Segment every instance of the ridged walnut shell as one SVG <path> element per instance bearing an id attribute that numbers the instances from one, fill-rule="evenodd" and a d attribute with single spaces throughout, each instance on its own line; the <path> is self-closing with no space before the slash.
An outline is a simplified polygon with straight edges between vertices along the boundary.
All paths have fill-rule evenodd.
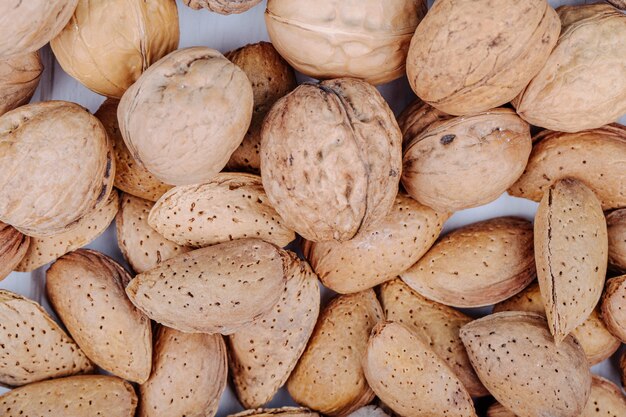
<path id="1" fill-rule="evenodd" d="M 396 194 L 401 171 L 401 133 L 391 110 L 377 90 L 369 84 L 355 79 L 344 78 L 313 84 L 305 83 L 276 103 L 265 119 L 262 133 L 261 156 L 261 169 L 264 188 L 271 203 L 284 220 L 286 225 L 310 241 L 349 240 L 369 225 L 380 220 L 391 210 Z"/>
<path id="2" fill-rule="evenodd" d="M 38 51 L 29 53 L 22 54 L 4 58 L 0 58 L 0 116 L 5 113 L 26 103 L 30 100 L 38 85 L 41 74 L 44 68 Z"/>
<path id="3" fill-rule="evenodd" d="M 10 224 L 26 234 L 37 237 L 43 237 L 62 232 L 88 213 L 105 204 L 112 188 L 115 167 L 106 133 L 101 123 L 85 109 L 76 104 L 62 101 L 51 101 L 22 106 L 0 117 L 0 212 L 0 221 Z"/>
<path id="4" fill-rule="evenodd" d="M 373 84 L 380 84 L 388 82 L 404 75 L 406 56 L 411 38 L 418 24 L 426 12 L 426 2 L 421 0 L 321 0 L 313 2 L 309 0 L 269 0 L 265 15 L 268 32 L 275 47 L 292 66 L 304 74 L 320 79 L 351 77 L 362 79 Z"/>
<path id="5" fill-rule="evenodd" d="M 449 114 L 462 115 L 479 112 L 503 105 L 513 99 L 541 69 L 557 41 L 561 24 L 557 15 L 546 0 L 511 1 L 507 0 L 437 0 L 417 29 L 411 43 L 406 63 L 408 79 L 415 93 L 424 101 Z"/>
<path id="6" fill-rule="evenodd" d="M 609 253 L 608 257 L 610 266 L 619 272 L 626 272 L 626 209 L 621 209 L 610 213 L 606 216 L 607 224 L 607 228 L 609 243 Z"/>
<path id="7" fill-rule="evenodd" d="M 30 243 L 30 237 L 24 235 L 14 228 L 4 223 L 0 222 L 0 281 L 8 276 L 18 265 L 27 253 Z"/>

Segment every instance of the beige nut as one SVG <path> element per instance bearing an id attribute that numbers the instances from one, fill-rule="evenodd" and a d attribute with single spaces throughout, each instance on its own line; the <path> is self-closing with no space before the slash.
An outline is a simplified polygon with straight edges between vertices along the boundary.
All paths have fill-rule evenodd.
<path id="1" fill-rule="evenodd" d="M 626 344 L 626 275 L 622 275 L 608 280 L 606 286 L 602 299 L 601 307 L 602 311 L 602 317 L 610 332 Z"/>
<path id="2" fill-rule="evenodd" d="M 38 51 L 1 58 L 0 59 L 0 116 L 5 113 L 27 103 L 33 95 L 39 83 L 39 80 L 44 68 Z"/>
<path id="3" fill-rule="evenodd" d="M 204 8 L 217 13 L 225 15 L 236 14 L 242 13 L 250 9 L 262 1 L 260 0 L 183 0 L 184 4 L 193 9 L 197 10 Z"/>
<path id="4" fill-rule="evenodd" d="M 591 391 L 589 399 L 580 417 L 596 417 L 607 416 L 614 417 L 626 415 L 626 397 L 620 388 L 612 382 L 597 375 L 593 375 Z"/>
<path id="5" fill-rule="evenodd" d="M 608 237 L 609 241 L 609 252 L 608 257 L 610 266 L 619 272 L 626 272 L 626 209 L 621 209 L 610 213 L 606 216 Z"/>
<path id="6" fill-rule="evenodd" d="M 17 267 L 27 254 L 31 242 L 31 238 L 22 234 L 14 228 L 4 223 L 0 222 L 0 281 L 5 278 Z"/>

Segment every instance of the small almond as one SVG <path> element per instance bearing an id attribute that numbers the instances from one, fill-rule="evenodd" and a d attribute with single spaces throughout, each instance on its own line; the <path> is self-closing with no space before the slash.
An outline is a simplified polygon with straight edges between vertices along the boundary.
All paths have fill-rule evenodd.
<path id="1" fill-rule="evenodd" d="M 606 217 L 608 238 L 609 242 L 608 244 L 609 251 L 608 255 L 609 265 L 616 271 L 626 273 L 626 209 L 621 209 L 610 213 Z"/>
<path id="2" fill-rule="evenodd" d="M 601 305 L 602 317 L 610 332 L 626 344 L 626 275 L 622 275 L 608 280 L 606 286 L 602 299 Z"/>
<path id="3" fill-rule="evenodd" d="M 30 244 L 31 238 L 23 234 L 11 226 L 4 223 L 0 222 L 0 281 L 7 277 L 19 264 L 26 255 Z"/>
<path id="4" fill-rule="evenodd" d="M 227 417 L 273 417 L 277 416 L 284 417 L 321 417 L 318 413 L 310 410 L 306 408 L 292 407 L 281 407 L 283 408 L 266 409 L 258 408 L 260 409 L 246 410 L 236 414 L 232 414 Z"/>

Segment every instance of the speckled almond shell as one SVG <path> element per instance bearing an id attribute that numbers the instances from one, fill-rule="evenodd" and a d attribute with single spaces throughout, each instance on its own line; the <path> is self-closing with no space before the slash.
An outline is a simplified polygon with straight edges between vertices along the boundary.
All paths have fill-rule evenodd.
<path id="1" fill-rule="evenodd" d="M 1 115 L 28 102 L 37 88 L 41 74 L 44 68 L 38 51 L 2 58 L 0 58 L 0 115 Z"/>
<path id="2" fill-rule="evenodd" d="M 0 415 L 5 417 L 56 416 L 87 417 L 101 416 L 114 417 L 134 417 L 138 399 L 131 384 L 116 377 L 101 375 L 90 375 L 88 376 L 76 376 L 35 383 L 8 392 L 0 397 Z"/>
<path id="3" fill-rule="evenodd" d="M 516 415 L 507 409 L 502 405 L 499 403 L 495 403 L 490 406 L 489 407 L 486 412 L 486 417 L 517 417 Z"/>
<path id="4" fill-rule="evenodd" d="M 508 191 L 514 196 L 540 201 L 548 187 L 561 178 L 575 178 L 583 182 L 592 189 L 600 200 L 604 210 L 626 206 L 626 127 L 617 123 L 596 129 L 572 134 L 548 131 L 543 132 L 533 139 L 533 148 L 525 172 Z"/>
<path id="5" fill-rule="evenodd" d="M 132 302 L 152 319 L 164 325 L 188 333 L 214 333 L 231 334 L 271 310 L 280 299 L 286 284 L 284 252 L 273 245 L 257 239 L 243 239 L 219 244 L 178 255 L 135 277 L 127 287 L 126 291 Z"/>
<path id="6" fill-rule="evenodd" d="M 544 317 L 535 313 L 519 312 L 501 312 L 473 321 L 462 328 L 460 334 L 474 368 L 481 380 L 497 401 L 520 417 L 550 416 L 555 417 L 578 417 L 585 406 L 591 390 L 591 375 L 586 357 L 583 350 L 574 337 L 568 335 L 559 345 L 555 344 Z"/>
<path id="7" fill-rule="evenodd" d="M 114 186 L 122 191 L 146 200 L 156 201 L 166 192 L 173 187 L 160 181 L 151 173 L 135 160 L 127 148 L 120 131 L 117 116 L 118 101 L 113 99 L 107 99 L 100 107 L 94 115 L 101 121 L 112 144 L 116 168 Z"/>
<path id="8" fill-rule="evenodd" d="M 299 260 L 294 253 L 288 251 L 287 284 L 279 301 L 271 310 L 253 323 L 239 330 L 229 337 L 230 364 L 233 382 L 240 403 L 246 408 L 258 408 L 269 402 L 288 378 L 305 348 L 318 318 L 320 303 L 320 291 L 317 277 L 306 262 Z"/>
<path id="9" fill-rule="evenodd" d="M 619 348 L 621 344 L 620 340 L 610 333 L 600 316 L 599 310 L 599 305 L 581 325 L 574 329 L 571 333 L 578 341 L 583 349 L 591 366 L 595 365 L 607 359 L 615 353 Z M 539 287 L 538 283 L 533 283 L 526 288 L 521 292 L 506 300 L 495 305 L 493 309 L 493 313 L 504 311 L 523 311 L 537 313 L 545 316 L 545 311 L 544 304 Z"/>
<path id="10" fill-rule="evenodd" d="M 242 141 L 251 121 L 253 106 L 253 94 L 251 85 L 245 73 L 216 50 L 204 47 L 192 47 L 178 50 L 169 54 L 151 66 L 124 94 L 118 108 L 118 121 L 123 138 L 135 160 L 151 172 L 158 179 L 168 184 L 178 185 L 195 184 L 210 180 L 225 166 L 231 155 Z"/>
<path id="11" fill-rule="evenodd" d="M 505 104 L 515 97 L 542 68 L 557 41 L 561 25 L 558 16 L 546 0 L 530 0 L 519 2 L 512 2 L 508 0 L 481 0 L 469 2 L 462 0 L 437 0 L 417 29 L 412 39 L 407 59 L 407 75 L 412 88 L 421 99 L 442 111 L 456 115 L 470 114 L 487 110 Z"/>
<path id="12" fill-rule="evenodd" d="M 613 269 L 622 272 L 626 272 L 626 209 L 621 209 L 610 213 L 606 216 L 609 245 L 609 255 L 608 253 L 609 264 Z"/>
<path id="13" fill-rule="evenodd" d="M 161 417 L 184 416 L 213 417 L 217 410 L 220 398 L 227 384 L 228 367 L 226 346 L 221 335 L 196 334 L 183 333 L 163 326 L 157 332 L 154 348 L 153 370 L 149 379 L 139 387 L 141 400 L 138 413 L 138 417 Z"/>
<path id="14" fill-rule="evenodd" d="M 330 241 L 317 243 L 306 241 L 303 248 L 303 252 L 322 281 L 324 285 L 339 293 L 352 293 L 367 289 L 394 278 L 409 268 L 433 245 L 439 234 L 448 215 L 437 212 L 419 203 L 402 193 L 399 193 L 390 212 L 379 222 L 369 227 L 354 238 L 345 242 Z"/>
<path id="15" fill-rule="evenodd" d="M 476 413 L 470 395 L 450 367 L 430 348 L 429 344 L 400 323 L 384 322 L 374 328 L 368 343 L 367 353 L 363 361 L 364 370 L 368 382 L 378 397 L 395 412 L 405 417 L 428 417 L 436 415 L 444 415 L 450 417 L 475 417 Z M 419 376 L 419 383 L 416 382 L 415 376 Z"/>
<path id="16" fill-rule="evenodd" d="M 401 172 L 401 132 L 388 105 L 374 87 L 362 81 L 345 78 L 315 84 L 305 83 L 277 102 L 267 116 L 262 130 L 261 169 L 264 187 L 271 203 L 284 220 L 286 225 L 310 241 L 348 240 L 370 225 L 379 221 L 390 211 L 394 201 Z"/>
<path id="17" fill-rule="evenodd" d="M 46 379 L 67 376 L 76 374 L 93 372 L 94 368 L 91 362 L 74 342 L 52 319 L 39 304 L 12 292 L 0 290 L 0 321 L 2 325 L 0 332 L 0 383 L 12 386 L 20 386 Z"/>
<path id="18" fill-rule="evenodd" d="M 405 146 L 403 157 L 402 183 L 409 195 L 421 203 L 440 211 L 456 211 L 489 203 L 504 193 L 523 174 L 532 146 L 529 125 L 520 118 L 510 109 L 499 108 L 469 116 L 459 117 L 433 123 L 420 134 L 407 141 L 405 136 Z"/>
<path id="19" fill-rule="evenodd" d="M 120 202 L 118 192 L 113 189 L 105 205 L 96 209 L 77 221 L 70 229 L 59 234 L 46 237 L 36 238 L 30 238 L 30 243 L 24 257 L 15 268 L 16 271 L 23 272 L 31 272 L 40 267 L 59 258 L 67 253 L 80 248 L 86 245 L 94 240 L 106 230 L 118 212 Z"/>
<path id="20" fill-rule="evenodd" d="M 626 343 L 626 275 L 622 275 L 608 280 L 606 286 L 602 299 L 601 307 L 602 309 L 602 318 L 612 334 L 619 338 L 622 342 Z"/>
<path id="21" fill-rule="evenodd" d="M 459 329 L 464 325 L 470 322 L 472 318 L 452 308 L 429 300 L 419 294 L 403 283 L 399 278 L 380 285 L 379 296 L 386 320 L 403 324 L 410 330 L 424 343 L 428 344 L 433 351 L 443 359 L 458 378 L 472 397 L 481 397 L 489 394 L 478 378 L 473 369 L 459 335 Z"/>
<path id="22" fill-rule="evenodd" d="M 397 120 L 403 136 L 403 148 L 416 137 L 420 135 L 425 129 L 436 122 L 449 119 L 453 117 L 433 107 L 417 98 L 402 111 Z"/>
<path id="23" fill-rule="evenodd" d="M 46 272 L 46 292 L 50 303 L 74 339 L 89 358 L 102 368 L 127 380 L 140 383 L 146 382 L 150 374 L 152 355 L 152 342 L 151 323 L 126 297 L 124 289 L 131 277 L 123 268 L 108 257 L 96 251 L 81 249 L 58 259 Z"/>
<path id="24" fill-rule="evenodd" d="M 597 375 L 593 375 L 590 397 L 584 409 L 579 417 L 620 417 L 626 415 L 626 397 L 620 388 L 612 382 Z"/>
<path id="25" fill-rule="evenodd" d="M 0 172 L 0 221 L 10 224 L 26 234 L 37 237 L 44 237 L 63 232 L 91 211 L 105 204 L 113 186 L 115 167 L 106 133 L 101 123 L 85 109 L 77 104 L 60 101 L 50 101 L 22 106 L 0 117 L 0 164 L 3 168 Z"/>
<path id="26" fill-rule="evenodd" d="M 202 8 L 208 9 L 208 10 L 225 15 L 236 14 L 242 13 L 250 9 L 262 1 L 260 0 L 183 0 L 183 3 L 193 9 L 198 10 Z"/>
<path id="27" fill-rule="evenodd" d="M 161 197 L 151 210 L 148 220 L 149 225 L 166 238 L 180 245 L 201 247 L 236 239 L 249 238 L 258 238 L 274 244 L 283 247 L 295 239 L 295 233 L 286 227 L 282 219 L 270 204 L 263 188 L 261 177 L 255 175 L 242 173 L 219 173 L 208 183 L 176 187 Z"/>
<path id="28" fill-rule="evenodd" d="M 366 351 L 369 334 L 375 325 L 383 319 L 383 312 L 373 290 L 367 290 L 359 293 L 339 296 L 335 298 L 324 308 L 306 349 L 288 380 L 287 388 L 291 396 L 297 403 L 331 416 L 345 416 L 372 401 L 375 395 L 368 385 L 363 372 L 362 361 Z"/>
<path id="29" fill-rule="evenodd" d="M 581 182 L 571 179 L 565 179 L 559 181 L 548 189 L 540 203 L 535 218 L 534 233 L 535 256 L 537 267 L 537 276 L 550 329 L 557 343 L 587 319 L 598 303 L 603 290 L 607 268 L 608 242 L 606 223 L 600 203 L 592 191 Z"/>
<path id="30" fill-rule="evenodd" d="M 563 25 L 557 45 L 543 67 L 514 102 L 519 114 L 531 124 L 558 131 L 573 132 L 596 128 L 615 121 L 626 112 L 626 79 L 623 75 L 626 70 L 626 52 L 623 47 L 623 40 L 626 36 L 626 15 L 607 4 L 590 4 L 592 5 L 564 6 L 557 9 Z"/>
<path id="31" fill-rule="evenodd" d="M 63 28 L 71 17 L 79 0 L 3 0 L 0 4 L 0 57 L 22 54 L 37 51 L 57 35 Z"/>
<path id="32" fill-rule="evenodd" d="M 0 223 L 0 281 L 8 276 L 18 265 L 26 255 L 31 242 L 31 238 L 22 234 L 14 228 L 1 222 Z"/>
<path id="33" fill-rule="evenodd" d="M 280 407 L 282 408 L 266 409 L 261 408 L 252 410 L 246 410 L 236 414 L 232 414 L 227 417 L 271 417 L 275 416 L 286 417 L 319 417 L 318 413 L 313 411 L 306 408 L 294 407 Z"/>
<path id="34" fill-rule="evenodd" d="M 500 217 L 472 224 L 453 231 L 440 239 L 415 265 L 400 275 L 404 282 L 425 297 L 443 304 L 458 307 L 477 307 L 490 305 L 508 298 L 525 288 L 535 277 L 535 265 L 533 249 L 533 231 L 531 223 L 522 219 L 511 217 Z"/>

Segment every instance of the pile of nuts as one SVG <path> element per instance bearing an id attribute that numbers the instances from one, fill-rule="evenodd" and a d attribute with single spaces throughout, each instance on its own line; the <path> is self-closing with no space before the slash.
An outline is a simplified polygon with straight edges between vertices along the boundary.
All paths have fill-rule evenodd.
<path id="1" fill-rule="evenodd" d="M 179 49 L 179 15 L 175 0 L 2 0 L 0 12 L 0 278 L 46 266 L 46 298 L 60 322 L 55 321 L 39 303 L 7 290 L 0 290 L 0 384 L 14 388 L 0 397 L 0 416 L 213 417 L 229 380 L 245 411 L 234 416 L 351 417 L 525 417 L 626 416 L 626 395 L 616 384 L 591 373 L 590 367 L 614 356 L 626 339 L 626 127 L 615 122 L 626 113 L 626 18 L 624 1 L 552 8 L 546 0 L 437 0 L 429 11 L 424 0 L 268 0 L 264 19 L 272 42 L 259 42 L 224 54 L 204 46 Z M 43 70 L 38 50 L 48 42 L 63 71 L 106 99 L 94 116 L 78 104 L 62 101 L 29 103 Z M 515 217 L 499 217 L 467 225 L 440 237 L 445 221 L 456 211 L 488 204 L 504 193 L 539 202 L 534 222 Z M 375 86 L 406 75 L 417 99 L 397 118 Z M 115 221 L 119 247 L 130 269 L 99 252 L 83 248 Z M 225 14 L 246 12 L 261 0 L 185 0 L 185 6 Z M 284 384 L 298 407 L 264 408 Z M 493 306 L 493 313 L 477 319 L 457 309 Z M 321 284 L 337 293 L 327 305 L 321 304 Z M 320 80 L 297 85 L 295 71 Z M 616 363 L 626 372 L 626 352 Z"/>

